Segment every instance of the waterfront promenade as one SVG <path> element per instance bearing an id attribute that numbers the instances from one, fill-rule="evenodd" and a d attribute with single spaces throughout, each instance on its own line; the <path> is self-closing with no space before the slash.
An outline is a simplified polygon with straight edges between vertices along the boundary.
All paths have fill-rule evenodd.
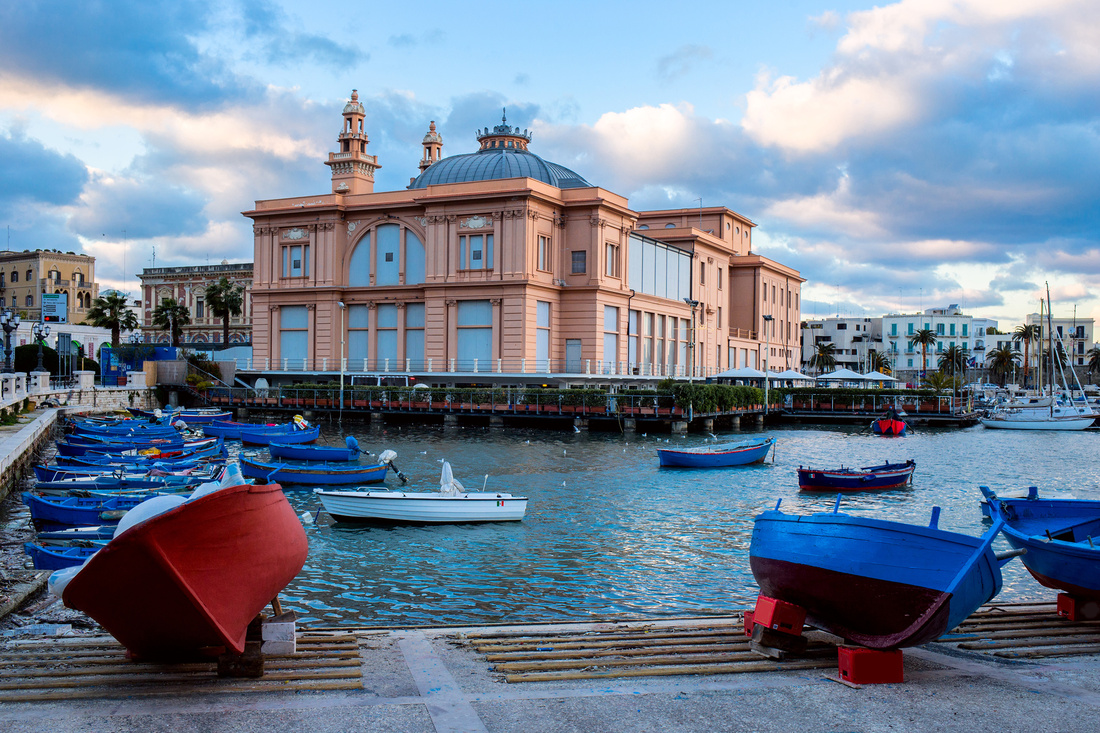
<path id="1" fill-rule="evenodd" d="M 469 645 L 469 637 L 481 633 L 556 633 L 610 630 L 596 625 L 382 630 L 357 634 L 352 645 L 352 683 L 347 690 L 309 691 L 295 690 L 294 673 L 281 675 L 281 682 L 258 680 L 219 680 L 195 670 L 152 673 L 144 684 L 113 682 L 83 700 L 80 687 L 58 685 L 49 701 L 11 702 L 11 689 L 24 681 L 13 677 L 9 660 L 23 651 L 9 640 L 0 649 L 7 663 L 0 698 L 0 726 L 7 731 L 164 731 L 186 729 L 206 731 L 399 731 L 407 733 L 494 731 L 524 732 L 600 731 L 967 731 L 1093 731 L 1100 706 L 1100 658 L 1094 656 L 1062 658 L 1040 662 L 1009 662 L 939 643 L 905 651 L 905 683 L 852 687 L 827 679 L 837 671 L 828 667 L 785 671 L 508 683 Z M 63 650 L 67 640 L 27 642 Z M 41 672 L 56 675 L 59 664 Z"/>

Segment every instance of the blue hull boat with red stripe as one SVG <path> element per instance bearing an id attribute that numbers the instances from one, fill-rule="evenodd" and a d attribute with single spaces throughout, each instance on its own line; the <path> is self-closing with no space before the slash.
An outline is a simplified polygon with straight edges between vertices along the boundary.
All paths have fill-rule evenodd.
<path id="1" fill-rule="evenodd" d="M 799 467 L 798 472 L 799 489 L 809 491 L 858 491 L 896 488 L 907 485 L 911 480 L 915 469 L 915 461 L 909 460 L 903 463 L 889 463 L 859 468 L 819 469 Z"/>
<path id="2" fill-rule="evenodd" d="M 934 508 L 928 527 L 838 513 L 840 496 L 834 511 L 804 516 L 781 513 L 778 508 L 756 516 L 750 549 L 750 567 L 763 595 L 803 607 L 809 624 L 860 645 L 876 649 L 892 649 L 924 644 L 949 632 L 1000 591 L 1002 580 L 1000 567 L 1009 558 L 995 556 L 991 545 L 1001 526 L 1000 522 L 980 538 L 938 529 L 939 508 Z"/>
<path id="3" fill-rule="evenodd" d="M 768 437 L 761 440 L 743 443 L 711 444 L 693 448 L 677 449 L 656 449 L 661 467 L 717 468 L 752 464 L 762 462 L 775 444 L 775 438 Z"/>

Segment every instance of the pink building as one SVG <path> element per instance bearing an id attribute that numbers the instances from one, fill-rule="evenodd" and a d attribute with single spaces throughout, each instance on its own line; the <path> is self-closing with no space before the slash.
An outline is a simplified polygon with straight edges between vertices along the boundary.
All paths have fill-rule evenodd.
<path id="1" fill-rule="evenodd" d="M 724 207 L 639 212 L 630 209 L 628 199 L 589 183 L 577 173 L 530 152 L 531 134 L 503 123 L 478 132 L 479 151 L 442 158 L 443 139 L 431 123 L 418 173 L 404 191 L 374 192 L 377 157 L 367 154 L 364 108 L 355 92 L 344 109 L 338 152 L 328 154 L 332 193 L 258 202 L 244 215 L 254 220 L 253 372 L 285 372 L 290 379 L 307 373 L 404 374 L 428 383 L 626 383 L 672 376 L 702 378 L 734 366 L 764 366 L 778 371 L 797 364 L 800 278 L 797 271 L 751 253 L 752 221 Z M 770 336 L 762 331 L 766 315 L 772 316 Z M 764 342 L 773 350 L 765 361 Z"/>

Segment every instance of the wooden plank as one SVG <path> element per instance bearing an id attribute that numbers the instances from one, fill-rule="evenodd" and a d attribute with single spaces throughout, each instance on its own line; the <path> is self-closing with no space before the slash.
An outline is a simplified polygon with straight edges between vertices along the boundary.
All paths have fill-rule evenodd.
<path id="1" fill-rule="evenodd" d="M 1100 644 L 1100 638 L 1092 636 L 1067 637 L 1056 639 L 1052 639 L 1048 637 L 1011 639 L 1002 641 L 972 642 L 962 643 L 957 646 L 961 649 L 982 651 L 996 649 L 1036 647 L 1058 645 Z"/>
<path id="2" fill-rule="evenodd" d="M 550 659 L 577 658 L 577 653 L 573 651 L 558 651 L 556 652 L 514 652 L 486 655 L 486 660 L 490 662 L 505 662 L 517 659 Z M 732 644 L 696 645 L 685 645 L 666 647 L 661 648 L 664 653 L 690 653 L 694 651 L 740 651 L 749 649 L 749 643 L 747 639 L 744 643 Z M 641 655 L 652 653 L 653 647 L 638 647 L 632 648 L 593 650 L 585 655 L 590 658 L 619 655 Z"/>
<path id="3" fill-rule="evenodd" d="M 674 667 L 648 667 L 644 668 L 602 671 L 601 670 L 510 674 L 505 676 L 506 682 L 546 681 L 630 677 L 672 676 L 681 675 L 702 675 L 832 668 L 836 666 L 836 662 L 820 660 L 797 660 L 784 662 L 764 661 L 721 664 L 695 665 L 686 665 Z"/>
<path id="4" fill-rule="evenodd" d="M 96 699 L 187 695 L 198 693 L 230 693 L 288 691 L 314 692 L 340 690 L 362 690 L 362 680 L 344 682 L 330 681 L 290 685 L 230 685 L 197 689 L 191 686 L 175 687 L 152 687 L 143 689 L 115 688 L 80 690 L 53 690 L 37 693 L 0 694 L 0 702 L 39 702 Z"/>
<path id="5" fill-rule="evenodd" d="M 1035 634 L 1023 633 L 1024 630 L 1015 630 L 984 632 L 979 632 L 942 637 L 941 640 L 946 642 L 969 641 L 980 639 L 995 639 L 1033 638 L 1037 636 L 1051 637 L 1081 635 L 1083 629 L 1074 627 L 1045 629 L 1041 634 Z"/>
<path id="6" fill-rule="evenodd" d="M 1053 646 L 1042 649 L 1033 649 L 1026 651 L 1002 651 L 994 652 L 993 656 L 1005 658 L 1035 658 L 1057 656 L 1073 656 L 1100 653 L 1100 643 L 1091 645 L 1069 646 Z"/>
<path id="7" fill-rule="evenodd" d="M 506 637 L 497 639 L 475 638 L 463 639 L 474 646 L 493 646 L 496 641 L 502 645 L 523 646 L 538 646 L 558 641 L 574 639 L 583 640 L 629 640 L 659 638 L 701 638 L 713 636 L 736 635 L 743 635 L 743 626 L 685 630 L 676 629 L 656 630 L 649 632 L 588 632 L 573 634 L 569 633 L 534 637 L 529 636 L 519 637 Z"/>
<path id="8" fill-rule="evenodd" d="M 541 644 L 474 646 L 475 650 L 481 653 L 530 650 L 535 651 L 552 648 L 557 649 L 566 649 L 607 648 L 621 645 L 622 640 L 612 640 L 608 641 L 600 640 L 568 641 L 561 638 L 553 642 L 548 641 Z M 737 633 L 718 636 L 695 637 L 691 639 L 696 643 L 714 643 L 727 642 L 733 639 L 745 639 L 743 632 L 738 631 Z M 646 643 L 651 646 L 666 645 L 672 645 L 682 643 L 684 637 L 667 637 L 645 638 Z"/>
<path id="9" fill-rule="evenodd" d="M 760 660 L 760 656 L 753 652 L 688 655 L 652 655 L 643 657 L 559 660 L 524 662 L 510 662 L 493 665 L 493 671 L 529 671 L 598 668 L 651 666 L 658 665 L 679 665 L 686 664 L 695 665 L 715 663 L 731 663 L 735 662 L 752 663 Z M 800 656 L 799 659 L 833 659 L 835 664 L 836 650 L 834 648 L 809 651 Z"/>

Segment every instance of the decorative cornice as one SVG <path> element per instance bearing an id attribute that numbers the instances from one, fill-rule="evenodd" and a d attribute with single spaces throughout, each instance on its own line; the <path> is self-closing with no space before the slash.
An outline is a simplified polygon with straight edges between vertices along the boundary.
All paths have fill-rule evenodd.
<path id="1" fill-rule="evenodd" d="M 282 239 L 293 241 L 299 241 L 307 238 L 308 236 L 305 230 L 298 227 L 297 227 L 282 231 Z"/>
<path id="2" fill-rule="evenodd" d="M 492 216 L 487 217 L 480 215 L 476 215 L 467 218 L 459 222 L 459 228 L 476 229 L 486 228 L 492 226 L 493 222 Z"/>

